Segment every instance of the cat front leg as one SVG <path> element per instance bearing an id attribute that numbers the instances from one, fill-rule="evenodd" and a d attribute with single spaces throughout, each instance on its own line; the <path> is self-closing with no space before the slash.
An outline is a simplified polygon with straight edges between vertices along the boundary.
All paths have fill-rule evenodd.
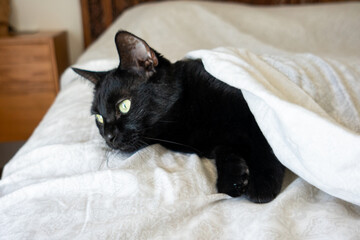
<path id="1" fill-rule="evenodd" d="M 250 201 L 257 203 L 266 203 L 272 201 L 279 193 L 281 189 L 285 169 L 283 165 L 279 162 L 269 146 L 254 152 L 245 159 L 235 148 L 227 147 L 217 147 L 213 152 L 215 158 L 218 175 L 217 182 L 217 188 L 219 193 L 224 193 L 234 197 L 238 197 L 244 194 Z"/>
<path id="2" fill-rule="evenodd" d="M 283 180 L 284 176 L 285 168 L 279 161 L 276 157 L 271 149 L 268 145 L 263 146 L 262 148 L 258 148 L 251 153 L 251 159 L 248 159 L 248 163 L 250 171 L 249 183 L 246 193 L 247 198 L 252 201 L 258 203 L 266 203 L 271 201 L 280 193 Z"/>
<path id="3" fill-rule="evenodd" d="M 230 147 L 225 147 L 221 146 L 216 148 L 213 152 L 215 158 L 218 176 L 217 181 L 217 188 L 219 193 L 224 193 L 229 195 L 233 197 L 238 197 L 247 192 L 248 187 L 249 183 L 249 169 L 247 164 L 243 157 L 240 156 L 235 150 Z"/>

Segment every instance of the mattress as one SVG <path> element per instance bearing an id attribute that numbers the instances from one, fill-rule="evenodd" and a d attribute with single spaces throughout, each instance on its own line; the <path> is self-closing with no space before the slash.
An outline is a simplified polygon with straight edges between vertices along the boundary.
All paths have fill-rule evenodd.
<path id="1" fill-rule="evenodd" d="M 272 7 L 253 7 L 240 4 L 176 1 L 140 5 L 127 11 L 92 45 L 82 55 L 74 66 L 91 70 L 108 70 L 117 66 L 119 62 L 113 38 L 119 29 L 130 31 L 147 41 L 149 45 L 173 62 L 183 58 L 198 58 L 202 60 L 207 71 L 222 81 L 241 89 L 261 129 L 281 162 L 288 168 L 281 193 L 275 200 L 266 204 L 254 204 L 243 197 L 233 198 L 216 192 L 216 170 L 213 160 L 201 158 L 194 154 L 184 154 L 170 151 L 159 145 L 150 146 L 132 155 L 109 149 L 99 134 L 90 110 L 92 100 L 93 86 L 68 68 L 61 78 L 61 90 L 47 114 L 26 143 L 6 166 L 0 184 L 0 239 L 255 239 L 357 239 L 360 235 L 360 167 L 359 163 L 360 153 L 360 70 L 360 3 L 351 3 Z"/>

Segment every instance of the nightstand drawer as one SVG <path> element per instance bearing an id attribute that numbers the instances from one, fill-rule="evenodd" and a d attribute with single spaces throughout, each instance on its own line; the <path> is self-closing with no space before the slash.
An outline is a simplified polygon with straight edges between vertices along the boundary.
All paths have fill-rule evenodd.
<path id="1" fill-rule="evenodd" d="M 26 140 L 31 134 L 53 102 L 59 89 L 59 76 L 69 64 L 68 62 L 66 32 L 46 32 L 48 33 L 24 34 L 0 38 L 0 142 L 11 141 Z"/>
<path id="2" fill-rule="evenodd" d="M 4 141 L 26 139 L 32 132 L 36 126 L 40 121 L 42 117 L 46 112 L 55 98 L 56 94 L 54 93 L 29 93 L 25 95 L 12 95 L 5 96 L 0 93 L 0 142 Z"/>
<path id="3" fill-rule="evenodd" d="M 33 62 L 22 64 L 0 65 L 0 94 L 5 96 L 6 95 L 15 95 L 32 93 L 49 92 L 56 93 L 55 88 L 55 82 L 51 79 L 53 78 L 52 71 L 52 67 L 49 57 L 47 61 L 37 62 Z"/>
<path id="4" fill-rule="evenodd" d="M 21 45 L 13 44 L 8 44 L 4 46 L 0 46 L 0 66 L 4 65 L 19 64 L 33 62 L 49 62 L 50 56 L 51 58 L 49 46 L 42 44 L 25 44 Z"/>

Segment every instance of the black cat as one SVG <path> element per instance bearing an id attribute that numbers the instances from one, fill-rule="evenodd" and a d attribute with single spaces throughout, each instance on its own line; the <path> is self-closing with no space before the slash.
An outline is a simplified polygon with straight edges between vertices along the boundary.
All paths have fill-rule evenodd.
<path id="1" fill-rule="evenodd" d="M 160 144 L 171 150 L 189 153 L 195 153 L 202 157 L 215 159 L 218 174 L 217 185 L 218 191 L 234 197 L 244 194 L 253 202 L 264 203 L 273 200 L 280 191 L 284 174 L 284 168 L 278 160 L 258 126 L 240 90 L 230 86 L 213 77 L 205 71 L 202 62 L 198 60 L 182 60 L 172 64 L 149 46 L 145 41 L 126 31 L 120 31 L 116 34 L 115 41 L 120 60 L 119 68 L 104 72 L 94 72 L 74 68 L 75 72 L 86 78 L 95 84 L 95 92 L 91 111 L 96 117 L 96 123 L 101 134 L 111 148 L 127 152 L 133 152 L 152 144 Z"/>

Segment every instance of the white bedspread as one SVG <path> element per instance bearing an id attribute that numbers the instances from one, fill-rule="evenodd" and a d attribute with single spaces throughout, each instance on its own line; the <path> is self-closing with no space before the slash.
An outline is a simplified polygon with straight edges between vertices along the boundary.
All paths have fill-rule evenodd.
<path id="1" fill-rule="evenodd" d="M 320 58 L 310 54 L 296 55 L 289 57 L 259 56 L 247 51 L 235 49 L 219 49 L 214 51 L 206 50 L 189 53 L 189 57 L 202 59 L 208 72 L 219 79 L 235 87 L 242 89 L 246 100 L 259 125 L 280 161 L 288 168 L 310 183 L 324 191 L 353 203 L 360 205 L 360 110 L 360 61 L 353 60 L 349 63 Z"/>
<path id="2" fill-rule="evenodd" d="M 199 159 L 196 155 L 175 153 L 156 145 L 142 150 L 131 156 L 109 149 L 99 134 L 90 110 L 93 86 L 68 69 L 63 76 L 61 84 L 62 88 L 55 102 L 28 142 L 6 166 L 0 185 L 0 239 L 267 239 L 358 239 L 360 235 L 360 150 L 359 146 L 360 120 L 360 57 L 360 27 L 360 3 L 297 7 L 263 8 L 213 3 L 187 3 L 169 2 L 160 4 L 148 4 L 126 12 L 79 60 L 77 66 L 93 70 L 111 69 L 118 64 L 113 38 L 118 29 L 126 29 L 144 38 L 154 48 L 172 60 L 179 59 L 191 50 L 229 46 L 234 47 L 190 52 L 189 57 L 203 58 L 206 69 L 219 79 L 244 90 L 244 94 L 260 126 L 280 160 L 295 173 L 287 171 L 282 192 L 275 200 L 267 204 L 254 204 L 243 198 L 234 198 L 215 192 L 216 170 L 211 160 Z"/>

